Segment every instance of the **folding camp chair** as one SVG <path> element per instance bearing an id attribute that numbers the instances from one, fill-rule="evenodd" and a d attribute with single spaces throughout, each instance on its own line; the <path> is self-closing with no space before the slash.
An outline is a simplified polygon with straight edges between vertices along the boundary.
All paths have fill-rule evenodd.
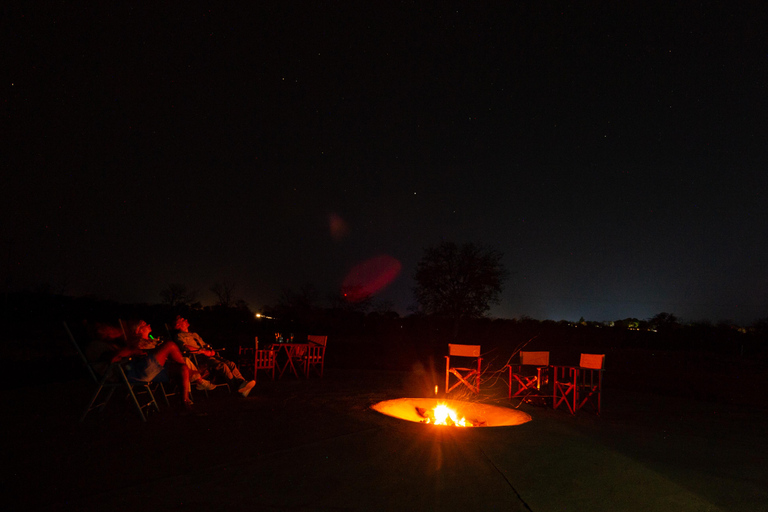
<path id="1" fill-rule="evenodd" d="M 200 372 L 201 364 L 198 358 L 198 354 L 190 350 L 185 344 L 178 340 L 178 337 L 173 335 L 173 330 L 172 332 L 168 325 L 166 322 L 165 328 L 170 339 L 174 341 L 179 347 L 184 357 L 188 367 L 192 370 Z M 228 383 L 215 383 L 211 381 L 211 384 L 214 386 L 213 389 L 220 387 L 226 387 L 231 394 L 231 389 Z M 209 396 L 208 389 L 203 389 L 206 398 Z"/>
<path id="2" fill-rule="evenodd" d="M 327 336 L 313 335 L 307 335 L 308 347 L 304 357 L 304 373 L 309 378 L 310 370 L 314 370 L 322 379 L 324 366 L 324 359 L 327 341 Z"/>
<path id="3" fill-rule="evenodd" d="M 270 373 L 273 381 L 275 378 L 276 358 L 276 354 L 275 350 L 269 349 L 258 349 L 259 343 L 258 337 L 255 337 L 255 345 L 252 347 L 246 347 L 240 346 L 239 349 L 238 367 L 241 371 L 246 370 L 252 373 L 254 382 L 257 380 L 259 370 L 265 370 Z"/>
<path id="4" fill-rule="evenodd" d="M 565 404 L 570 413 L 574 414 L 588 404 L 592 405 L 599 416 L 601 409 L 602 375 L 604 370 L 605 354 L 581 354 L 579 367 L 565 366 L 554 366 L 554 385 L 553 408 L 557 409 L 561 404 Z"/>
<path id="5" fill-rule="evenodd" d="M 270 349 L 255 349 L 254 364 L 254 381 L 257 381 L 257 376 L 258 370 L 266 370 L 268 373 L 271 372 L 271 379 L 275 380 L 276 354 L 275 350 Z"/>
<path id="6" fill-rule="evenodd" d="M 250 375 L 255 375 L 254 363 L 255 351 L 255 347 L 248 347 L 238 346 L 238 358 L 237 365 L 241 372 L 246 371 Z M 256 343 L 258 344 L 258 340 Z"/>
<path id="7" fill-rule="evenodd" d="M 449 344 L 449 355 L 445 356 L 446 360 L 446 377 L 445 392 L 448 393 L 461 384 L 463 384 L 476 394 L 479 394 L 481 381 L 481 367 L 482 359 L 480 356 L 480 345 L 473 345 Z M 476 360 L 471 362 L 472 366 L 461 367 L 455 366 L 451 366 L 451 356 L 464 358 L 459 361 L 465 361 L 469 358 Z M 450 377 L 453 374 L 458 380 L 452 385 L 450 385 Z M 476 363 L 476 368 L 473 364 Z"/>
<path id="8" fill-rule="evenodd" d="M 190 360 L 194 366 L 198 371 L 201 367 L 201 363 L 199 361 L 197 353 L 192 352 L 185 350 L 184 356 Z M 231 389 L 229 383 L 225 382 L 221 383 L 214 382 L 209 379 L 214 389 L 221 387 L 226 387 L 229 393 L 231 393 Z M 208 395 L 208 389 L 202 389 L 207 399 Z"/>
<path id="9" fill-rule="evenodd" d="M 127 362 L 123 361 L 110 364 L 101 376 L 85 355 L 82 349 L 75 339 L 66 322 L 63 322 L 64 327 L 73 345 L 86 368 L 96 387 L 95 391 L 88 405 L 78 421 L 82 423 L 89 412 L 98 408 L 102 413 L 117 388 L 125 389 L 142 420 L 146 423 L 146 416 L 143 410 L 152 407 L 157 411 L 160 409 L 152 391 L 152 382 L 140 382 L 132 381 L 127 377 L 124 367 Z M 148 397 L 143 405 L 139 401 L 138 397 L 143 395 Z M 167 405 L 167 398 L 161 383 L 159 384 Z M 100 394 L 103 398 L 99 402 Z M 103 390 L 106 395 L 101 395 Z"/>
<path id="10" fill-rule="evenodd" d="M 549 351 L 531 352 L 520 351 L 519 356 L 519 363 L 516 365 L 508 365 L 509 371 L 509 399 L 516 397 L 526 400 L 531 396 L 542 396 L 542 387 L 548 383 Z M 517 383 L 517 391 L 513 394 L 513 383 Z"/>

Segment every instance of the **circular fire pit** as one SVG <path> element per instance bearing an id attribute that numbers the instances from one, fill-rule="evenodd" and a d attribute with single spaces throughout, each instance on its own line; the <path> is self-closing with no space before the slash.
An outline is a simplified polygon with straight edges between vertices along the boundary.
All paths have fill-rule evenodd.
<path id="1" fill-rule="evenodd" d="M 473 402 L 454 400 L 427 398 L 400 398 L 376 403 L 371 407 L 380 413 L 403 420 L 421 423 L 434 423 L 435 414 L 433 411 L 441 405 L 445 405 L 454 412 L 458 418 L 467 420 L 465 426 L 474 426 L 491 427 L 520 425 L 532 420 L 531 416 L 524 412 L 514 409 Z M 454 425 L 456 420 L 448 419 L 448 425 Z"/>

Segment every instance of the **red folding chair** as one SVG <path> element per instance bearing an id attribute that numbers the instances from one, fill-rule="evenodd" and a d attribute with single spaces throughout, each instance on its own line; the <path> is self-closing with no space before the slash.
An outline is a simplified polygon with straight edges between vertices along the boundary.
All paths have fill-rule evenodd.
<path id="1" fill-rule="evenodd" d="M 481 381 L 481 367 L 482 359 L 480 356 L 480 345 L 472 345 L 449 344 L 449 355 L 445 356 L 446 360 L 446 377 L 445 392 L 448 393 L 457 387 L 462 384 L 466 386 L 475 394 L 479 394 Z M 451 357 L 457 358 L 463 358 L 458 361 L 467 361 L 467 359 L 474 359 L 469 363 L 473 366 L 451 366 Z M 450 375 L 455 376 L 457 380 L 454 384 L 450 385 Z"/>
<path id="2" fill-rule="evenodd" d="M 269 374 L 271 371 L 271 379 L 275 380 L 276 355 L 275 351 L 270 349 L 255 349 L 254 366 L 254 381 L 257 381 L 257 375 L 259 370 L 266 370 Z"/>
<path id="3" fill-rule="evenodd" d="M 588 404 L 593 406 L 598 416 L 601 410 L 602 374 L 604 370 L 605 354 L 581 354 L 579 367 L 565 366 L 554 366 L 554 385 L 553 408 L 557 409 L 561 404 L 565 404 L 570 413 L 574 414 Z"/>
<path id="4" fill-rule="evenodd" d="M 238 357 L 237 366 L 241 372 L 244 371 L 248 372 L 248 374 L 254 374 L 255 370 L 254 365 L 255 347 L 248 347 L 238 346 Z M 256 337 L 256 346 L 258 346 L 258 337 Z"/>
<path id="5" fill-rule="evenodd" d="M 327 336 L 311 335 L 307 335 L 308 345 L 304 358 L 304 371 L 306 376 L 309 377 L 310 370 L 314 370 L 322 379 L 324 366 L 324 358 L 327 341 Z"/>
<path id="6" fill-rule="evenodd" d="M 521 351 L 519 354 L 519 364 L 515 365 L 508 365 L 509 371 L 509 399 L 516 397 L 527 399 L 530 395 L 541 396 L 541 388 L 547 384 L 548 378 L 547 372 L 549 365 L 549 359 L 550 353 L 547 351 L 529 352 Z M 513 394 L 513 383 L 517 383 L 517 391 Z"/>

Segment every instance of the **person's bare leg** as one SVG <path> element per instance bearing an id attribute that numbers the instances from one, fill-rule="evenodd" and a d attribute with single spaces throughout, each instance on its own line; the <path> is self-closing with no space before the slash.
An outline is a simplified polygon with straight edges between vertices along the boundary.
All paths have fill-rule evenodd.
<path id="1" fill-rule="evenodd" d="M 154 353 L 154 356 L 159 365 L 164 366 L 166 361 L 169 359 L 182 365 L 186 365 L 184 358 L 179 348 L 174 342 L 166 341 L 157 348 Z"/>
<path id="2" fill-rule="evenodd" d="M 174 342 L 166 341 L 155 350 L 154 357 L 158 364 L 164 366 L 169 359 L 178 364 L 183 387 L 183 400 L 185 403 L 189 402 L 189 394 L 191 389 L 190 380 L 190 373 L 183 356 L 179 348 Z"/>
<path id="3" fill-rule="evenodd" d="M 189 368 L 184 364 L 179 365 L 183 388 L 183 399 L 184 403 L 190 402 L 189 396 L 191 388 L 189 372 Z"/>

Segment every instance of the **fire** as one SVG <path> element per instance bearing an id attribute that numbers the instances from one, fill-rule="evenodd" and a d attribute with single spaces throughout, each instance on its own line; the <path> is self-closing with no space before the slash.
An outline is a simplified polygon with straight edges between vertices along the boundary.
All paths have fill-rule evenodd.
<path id="1" fill-rule="evenodd" d="M 422 415 L 424 418 L 423 422 L 428 424 L 452 426 L 462 426 L 460 427 L 472 426 L 471 422 L 469 422 L 463 417 L 459 420 L 458 414 L 455 410 L 450 408 L 444 403 L 440 403 L 432 409 L 431 413 L 426 411 Z"/>

